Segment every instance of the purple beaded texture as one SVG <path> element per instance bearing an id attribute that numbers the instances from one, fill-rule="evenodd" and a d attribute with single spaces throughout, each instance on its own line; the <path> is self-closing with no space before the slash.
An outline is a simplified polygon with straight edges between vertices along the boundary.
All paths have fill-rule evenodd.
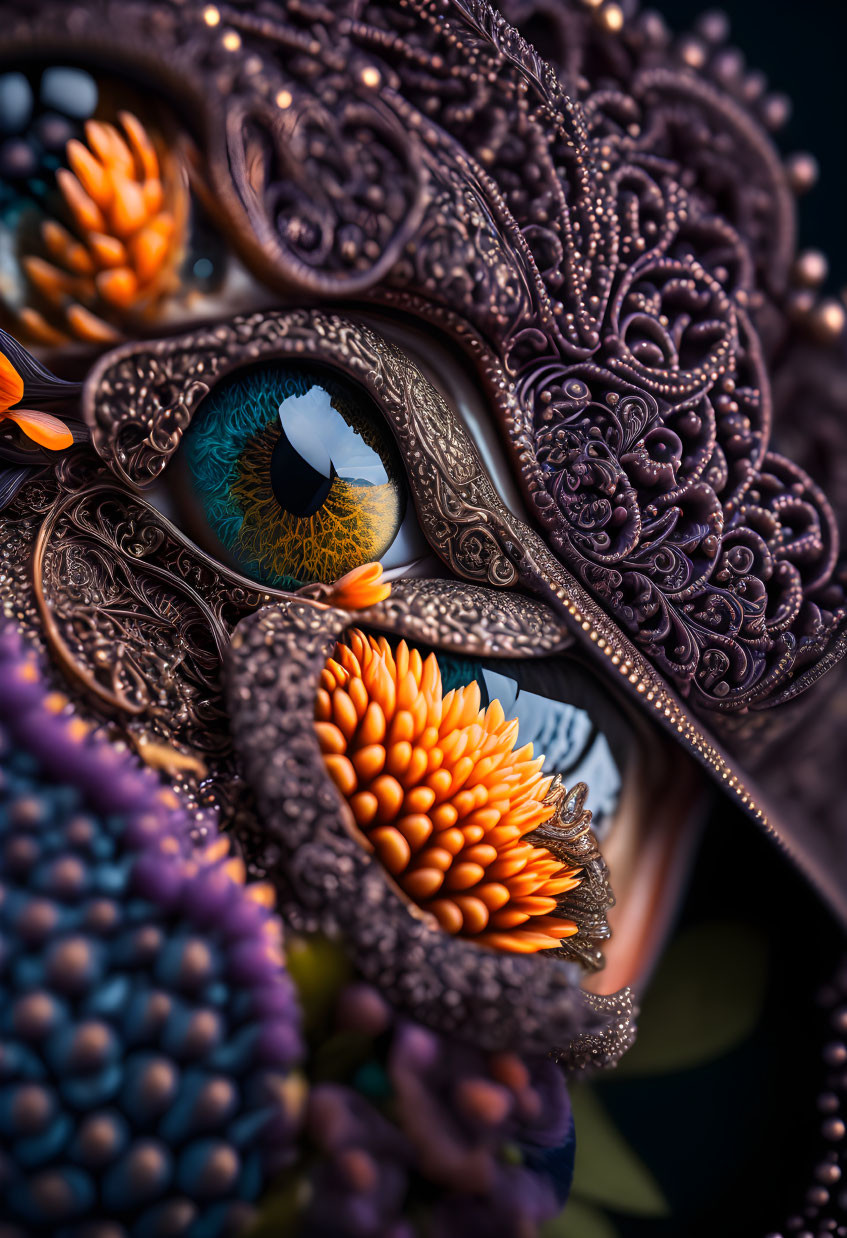
<path id="1" fill-rule="evenodd" d="M 285 1101 L 285 1083 L 301 1052 L 297 1000 L 283 966 L 278 926 L 265 904 L 233 875 L 227 843 L 196 851 L 175 796 L 116 749 L 95 738 L 61 698 L 47 694 L 35 662 L 8 628 L 0 636 L 0 842 L 0 938 L 3 942 L 0 1001 L 3 1053 L 0 1069 L 0 1160 L 3 1166 L 4 1218 L 14 1234 L 82 1233 L 68 1225 L 108 1220 L 129 1236 L 171 1233 L 224 1234 L 245 1221 L 270 1176 L 290 1159 L 296 1125 Z"/>

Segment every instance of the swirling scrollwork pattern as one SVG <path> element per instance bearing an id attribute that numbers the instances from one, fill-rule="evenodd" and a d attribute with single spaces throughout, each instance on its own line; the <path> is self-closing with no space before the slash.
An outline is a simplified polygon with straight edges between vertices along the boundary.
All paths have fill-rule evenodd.
<path id="1" fill-rule="evenodd" d="M 131 498 L 105 469 L 92 469 L 85 459 L 72 457 L 58 469 L 59 489 L 39 528 L 33 544 L 34 597 L 48 644 L 64 669 L 104 711 L 120 718 L 142 720 L 147 733 L 208 760 L 222 760 L 231 751 L 219 685 L 220 660 L 236 619 L 260 605 L 267 595 L 226 581 L 148 503 Z"/>
<path id="2" fill-rule="evenodd" d="M 542 6 L 558 73 L 484 0 L 379 0 L 330 6 L 230 3 L 208 25 L 203 5 L 99 0 L 79 14 L 71 39 L 134 60 L 153 23 L 160 74 L 192 98 L 214 193 L 244 255 L 291 298 L 356 298 L 407 309 L 452 331 L 464 347 L 474 333 L 478 364 L 512 447 L 517 473 L 551 547 L 668 680 L 719 728 L 721 714 L 764 708 L 799 690 L 840 653 L 847 610 L 837 540 L 829 507 L 813 485 L 769 452 L 771 398 L 765 361 L 788 328 L 784 300 L 793 250 L 794 216 L 789 179 L 765 130 L 776 105 L 761 103 L 730 70 L 700 73 L 693 51 L 675 65 L 660 22 L 633 20 L 616 39 L 601 34 L 584 5 Z M 210 334 L 200 371 L 170 397 L 154 443 L 144 426 L 126 430 L 112 464 L 136 472 L 171 450 L 217 359 Z M 467 535 L 460 557 L 470 578 L 506 585 L 517 578 L 482 526 Z M 43 36 L 57 16 L 49 1 L 11 23 L 11 47 Z M 538 5 L 513 0 L 506 11 L 533 20 Z"/>

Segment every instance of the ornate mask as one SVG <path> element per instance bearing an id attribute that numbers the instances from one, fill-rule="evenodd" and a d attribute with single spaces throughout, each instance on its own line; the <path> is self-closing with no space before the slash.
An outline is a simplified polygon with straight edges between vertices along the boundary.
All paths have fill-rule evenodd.
<path id="1" fill-rule="evenodd" d="M 230 920 L 264 941 L 278 923 L 267 908 L 270 885 L 293 942 L 330 941 L 361 982 L 351 999 L 359 1032 L 391 1037 L 397 1103 L 412 1108 L 442 1044 L 445 1095 L 471 1044 L 490 1074 L 471 1118 L 525 1147 L 567 1145 L 566 1097 L 548 1053 L 568 1069 L 614 1065 L 634 1037 L 630 991 L 673 907 L 664 879 L 690 845 L 689 821 L 707 780 L 786 850 L 836 914 L 847 911 L 847 869 L 825 814 L 811 822 L 778 754 L 820 712 L 844 648 L 847 601 L 836 519 L 817 483 L 771 443 L 793 377 L 810 357 L 838 372 L 843 324 L 838 307 L 797 291 L 793 194 L 805 165 L 783 166 L 766 132 L 780 108 L 700 41 L 672 45 L 661 23 L 612 5 L 505 3 L 505 16 L 530 28 L 547 60 L 483 0 L 228 3 L 101 1 L 80 5 L 6 5 L 0 73 L 1 174 L 0 591 L 7 615 L 41 655 L 46 688 L 7 632 L 8 731 L 16 795 L 37 796 L 30 757 L 95 805 L 85 841 L 52 799 L 50 849 L 93 874 L 114 866 L 114 898 L 145 900 L 146 956 L 82 942 L 68 965 L 100 967 L 99 980 L 60 992 L 66 1040 L 97 1022 L 105 1045 L 131 1001 L 149 1035 L 112 1089 L 84 1085 L 114 1065 L 92 1030 L 68 1069 L 64 1147 L 30 1171 L 16 1125 L 15 1220 L 43 1227 L 117 1215 L 129 1234 L 222 1234 L 291 1158 L 300 1111 L 291 1104 L 298 1033 L 280 950 L 232 963 Z M 356 1233 L 400 1235 L 410 1170 L 461 1196 L 463 1169 L 444 1173 L 405 1127 L 403 1149 Z M 318 1143 L 343 1127 L 389 1161 L 390 1136 L 355 1103 L 318 1089 L 307 1104 Z M 157 770 L 179 809 L 121 762 L 133 793 L 111 794 L 110 749 L 96 749 L 89 724 Z M 72 707 L 92 770 L 83 777 L 44 740 Z M 73 906 L 77 937 L 91 914 L 89 893 L 57 893 L 16 867 L 16 896 L 37 918 L 36 886 Z M 523 1178 L 503 1207 L 516 1235 L 547 1215 Z M 479 1175 L 454 1217 L 508 1192 L 495 1154 Z M 216 1032 L 195 1051 L 150 1004 L 155 1000 Z M 130 1140 L 122 1161 L 88 1154 L 86 1105 L 104 1142 Z M 50 989 L 54 924 L 32 938 L 47 960 L 30 985 Z M 307 1210 L 317 1233 L 341 1232 L 319 1192 Z M 438 1232 L 460 1233 L 440 1197 L 430 1208 Z M 637 883 L 650 890 L 655 915 L 629 911 Z M 5 998 L 21 1003 L 23 961 Z M 197 1088 L 173 1080 L 202 1063 Z M 548 1105 L 557 1139 L 538 1132 Z M 185 949 L 165 961 L 170 933 Z"/>

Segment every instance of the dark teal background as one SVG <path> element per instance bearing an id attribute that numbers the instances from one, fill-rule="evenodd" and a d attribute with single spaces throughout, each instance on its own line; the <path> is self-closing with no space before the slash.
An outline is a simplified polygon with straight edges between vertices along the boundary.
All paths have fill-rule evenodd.
<path id="1" fill-rule="evenodd" d="M 730 43 L 742 51 L 750 67 L 766 73 L 771 89 L 787 94 L 794 104 L 791 120 L 776 137 L 785 154 L 800 150 L 812 151 L 820 164 L 821 176 L 816 188 L 800 200 L 800 238 L 803 246 L 826 250 L 831 261 L 830 291 L 836 293 L 847 284 L 847 2 L 843 0 L 736 0 L 714 7 L 695 0 L 653 0 L 652 7 L 661 12 L 671 29 L 678 32 L 690 29 L 703 9 L 719 7 L 731 17 Z"/>

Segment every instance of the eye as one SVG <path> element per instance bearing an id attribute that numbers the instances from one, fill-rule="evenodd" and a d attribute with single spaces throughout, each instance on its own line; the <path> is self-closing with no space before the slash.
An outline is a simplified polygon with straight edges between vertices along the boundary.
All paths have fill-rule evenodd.
<path id="1" fill-rule="evenodd" d="M 589 786 L 593 832 L 600 843 L 606 841 L 618 812 L 624 780 L 632 771 L 636 749 L 633 728 L 621 711 L 603 691 L 595 677 L 574 660 L 496 660 L 466 663 L 441 652 L 437 654 L 444 692 L 476 681 L 483 709 L 498 699 L 507 717 L 518 721 L 520 744 L 532 743 L 534 751 L 545 754 L 545 773 L 558 775 L 568 788 L 582 781 Z"/>
<path id="2" fill-rule="evenodd" d="M 363 563 L 380 561 L 385 569 L 397 568 L 414 557 L 422 539 L 408 498 L 403 467 L 388 425 L 371 397 L 345 374 L 325 366 L 278 361 L 241 369 L 220 381 L 198 407 L 178 455 L 174 498 L 190 522 L 197 541 L 209 543 L 240 573 L 270 588 L 290 589 L 314 582 L 330 583 Z"/>

